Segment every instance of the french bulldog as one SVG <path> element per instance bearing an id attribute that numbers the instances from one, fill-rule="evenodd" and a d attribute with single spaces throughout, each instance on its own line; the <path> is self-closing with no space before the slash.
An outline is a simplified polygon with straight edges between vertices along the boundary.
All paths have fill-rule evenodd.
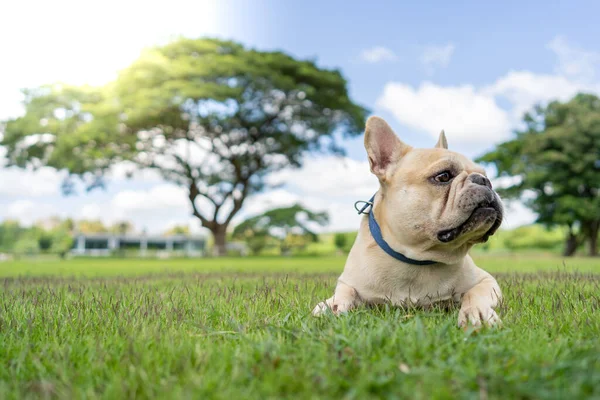
<path id="1" fill-rule="evenodd" d="M 313 315 L 318 316 L 330 311 L 337 315 L 362 305 L 389 303 L 393 305 L 410 305 L 425 307 L 441 301 L 461 302 L 458 318 L 458 326 L 498 325 L 502 322 L 494 310 L 501 299 L 501 291 L 495 279 L 488 273 L 477 267 L 468 253 L 474 244 L 484 242 L 499 228 L 503 217 L 503 205 L 482 168 L 461 154 L 449 150 L 443 130 L 435 147 L 430 149 L 416 149 L 402 142 L 387 123 L 379 117 L 371 117 L 367 120 L 364 140 L 371 171 L 379 179 L 380 187 L 370 207 L 370 212 L 378 223 L 382 238 L 393 252 L 401 254 L 398 258 L 389 254 L 374 238 L 368 215 L 363 216 L 356 240 L 348 256 L 343 272 L 338 280 L 334 295 L 314 308 Z"/>

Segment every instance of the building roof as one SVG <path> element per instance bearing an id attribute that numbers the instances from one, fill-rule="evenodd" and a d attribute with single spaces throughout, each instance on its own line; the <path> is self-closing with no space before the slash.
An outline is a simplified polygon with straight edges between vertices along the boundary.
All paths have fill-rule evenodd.
<path id="1" fill-rule="evenodd" d="M 205 241 L 207 237 L 198 235 L 194 236 L 176 235 L 170 236 L 148 235 L 138 234 L 140 235 L 129 235 L 107 234 L 80 234 L 75 235 L 76 238 L 83 237 L 87 239 L 100 240 L 106 240 L 115 239 L 125 241 L 138 241 L 145 240 L 150 242 L 177 241 Z"/>

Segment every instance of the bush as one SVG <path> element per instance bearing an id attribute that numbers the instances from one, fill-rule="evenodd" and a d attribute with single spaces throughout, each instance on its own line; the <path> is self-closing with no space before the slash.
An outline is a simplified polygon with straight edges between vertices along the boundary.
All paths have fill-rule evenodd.
<path id="1" fill-rule="evenodd" d="M 37 239 L 33 237 L 28 237 L 26 236 L 19 239 L 15 244 L 13 250 L 16 254 L 23 255 L 32 255 L 40 253 L 39 243 Z"/>
<path id="2" fill-rule="evenodd" d="M 346 234 L 342 233 L 336 233 L 334 236 L 334 244 L 336 248 L 340 250 L 344 250 L 348 241 L 348 238 Z"/>
<path id="3" fill-rule="evenodd" d="M 540 249 L 547 250 L 559 248 L 561 247 L 564 241 L 564 233 L 562 230 L 558 229 L 549 230 L 540 225 L 530 225 L 517 228 L 509 232 L 511 233 L 504 238 L 504 245 L 508 250 Z"/>

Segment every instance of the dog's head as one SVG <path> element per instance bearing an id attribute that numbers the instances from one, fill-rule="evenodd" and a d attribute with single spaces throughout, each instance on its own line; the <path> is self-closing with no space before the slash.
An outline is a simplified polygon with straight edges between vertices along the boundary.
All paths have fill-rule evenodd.
<path id="1" fill-rule="evenodd" d="M 448 150 L 445 136 L 443 131 L 436 146 L 430 149 L 416 149 L 402 142 L 383 119 L 372 116 L 366 123 L 365 142 L 371 170 L 379 179 L 381 188 L 376 199 L 376 217 L 388 242 L 409 257 L 420 259 L 430 259 L 442 262 L 456 262 L 466 254 L 472 245 L 486 241 L 500 226 L 503 216 L 503 208 L 500 198 L 493 190 L 490 182 L 482 168 L 462 155 Z"/>

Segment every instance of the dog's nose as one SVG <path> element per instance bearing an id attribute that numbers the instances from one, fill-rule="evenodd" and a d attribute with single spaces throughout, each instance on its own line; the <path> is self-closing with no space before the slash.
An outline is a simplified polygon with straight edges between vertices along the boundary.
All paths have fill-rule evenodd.
<path id="1" fill-rule="evenodd" d="M 491 189 L 492 187 L 491 183 L 488 178 L 481 174 L 477 173 L 473 173 L 469 175 L 468 179 L 472 182 L 479 185 L 484 186 L 485 186 Z"/>

